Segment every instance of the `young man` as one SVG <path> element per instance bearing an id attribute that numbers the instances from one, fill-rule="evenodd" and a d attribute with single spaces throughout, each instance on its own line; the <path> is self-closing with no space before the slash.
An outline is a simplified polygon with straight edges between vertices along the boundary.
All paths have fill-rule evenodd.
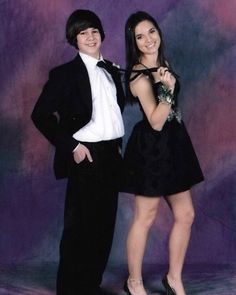
<path id="1" fill-rule="evenodd" d="M 121 161 L 120 148 L 121 138 L 124 134 L 124 129 L 121 113 L 124 103 L 124 95 L 118 70 L 108 60 L 103 60 L 100 50 L 101 44 L 105 37 L 101 22 L 97 15 L 88 10 L 77 10 L 72 13 L 67 22 L 66 29 L 66 36 L 69 44 L 78 49 L 78 54 L 75 59 L 50 71 L 49 78 L 33 110 L 32 119 L 35 125 L 54 146 L 56 150 L 54 164 L 56 178 L 68 177 L 66 196 L 64 222 L 64 228 L 60 246 L 60 258 L 57 281 L 57 295 L 99 295 L 99 288 L 111 248 L 115 222 Z"/>

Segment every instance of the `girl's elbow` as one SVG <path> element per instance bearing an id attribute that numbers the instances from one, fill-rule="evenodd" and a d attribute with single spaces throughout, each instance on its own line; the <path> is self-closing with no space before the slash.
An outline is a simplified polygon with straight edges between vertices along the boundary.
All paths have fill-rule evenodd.
<path id="1" fill-rule="evenodd" d="M 151 127 L 156 131 L 162 131 L 163 125 L 164 124 L 158 123 L 154 123 L 156 124 L 151 124 Z"/>
<path id="2" fill-rule="evenodd" d="M 164 121 L 162 117 L 151 116 L 149 119 L 149 122 L 153 130 L 154 129 L 156 131 L 162 131 L 163 127 L 165 123 L 165 119 Z"/>

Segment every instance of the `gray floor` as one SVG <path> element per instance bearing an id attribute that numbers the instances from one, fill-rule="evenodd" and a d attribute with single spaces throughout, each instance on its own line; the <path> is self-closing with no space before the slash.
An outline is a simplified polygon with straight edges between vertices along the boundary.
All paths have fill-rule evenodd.
<path id="1" fill-rule="evenodd" d="M 0 295 L 55 295 L 55 283 L 56 265 L 30 266 L 22 266 L 0 267 Z M 186 289 L 188 295 L 236 295 L 236 265 L 189 265 L 185 267 L 183 275 Z M 124 267 L 110 267 L 107 271 L 104 278 L 103 287 L 108 295 L 126 295 L 122 290 L 122 284 L 126 277 L 126 272 Z M 145 266 L 145 285 L 148 291 L 148 294 L 157 295 L 164 295 L 165 293 L 160 281 L 165 271 L 165 266 L 148 265 L 150 266 Z"/>

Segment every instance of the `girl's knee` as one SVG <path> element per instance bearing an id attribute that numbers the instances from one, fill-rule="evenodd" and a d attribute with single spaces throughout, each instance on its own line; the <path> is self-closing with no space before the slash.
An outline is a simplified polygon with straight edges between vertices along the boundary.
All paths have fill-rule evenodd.
<path id="1" fill-rule="evenodd" d="M 180 223 L 191 227 L 192 223 L 193 224 L 195 216 L 195 214 L 194 210 L 188 210 L 184 211 L 180 212 L 182 213 L 177 214 L 176 218 L 175 216 L 175 221 Z"/>
<path id="2" fill-rule="evenodd" d="M 138 214 L 135 218 L 135 223 L 136 221 L 138 225 L 144 228 L 149 229 L 152 225 L 155 219 L 156 215 L 156 210 L 151 210 L 145 214 L 140 214 L 140 215 Z"/>

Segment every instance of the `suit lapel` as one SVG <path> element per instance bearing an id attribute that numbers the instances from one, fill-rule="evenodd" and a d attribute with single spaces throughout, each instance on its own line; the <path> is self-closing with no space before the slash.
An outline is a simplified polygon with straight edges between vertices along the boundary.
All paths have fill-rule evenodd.
<path id="1" fill-rule="evenodd" d="M 87 106 L 89 113 L 92 114 L 92 98 L 91 87 L 87 69 L 81 58 L 79 54 L 78 54 L 73 61 L 74 69 L 74 74 L 78 83 L 78 90 L 80 93 L 83 100 L 84 105 Z M 124 95 L 119 73 L 117 69 L 113 66 L 112 66 L 111 62 L 106 60 L 106 61 L 109 65 L 111 69 L 111 74 L 115 84 L 117 91 L 117 101 L 122 111 L 123 111 L 124 105 Z M 83 92 L 81 94 L 81 88 Z"/>
<path id="2" fill-rule="evenodd" d="M 92 113 L 92 95 L 90 82 L 88 74 L 86 67 L 81 58 L 79 54 L 75 57 L 75 58 L 73 62 L 74 66 L 74 73 L 76 81 L 78 86 L 78 90 L 80 94 L 80 99 L 84 100 L 83 101 L 83 104 L 88 107 L 89 113 Z"/>

